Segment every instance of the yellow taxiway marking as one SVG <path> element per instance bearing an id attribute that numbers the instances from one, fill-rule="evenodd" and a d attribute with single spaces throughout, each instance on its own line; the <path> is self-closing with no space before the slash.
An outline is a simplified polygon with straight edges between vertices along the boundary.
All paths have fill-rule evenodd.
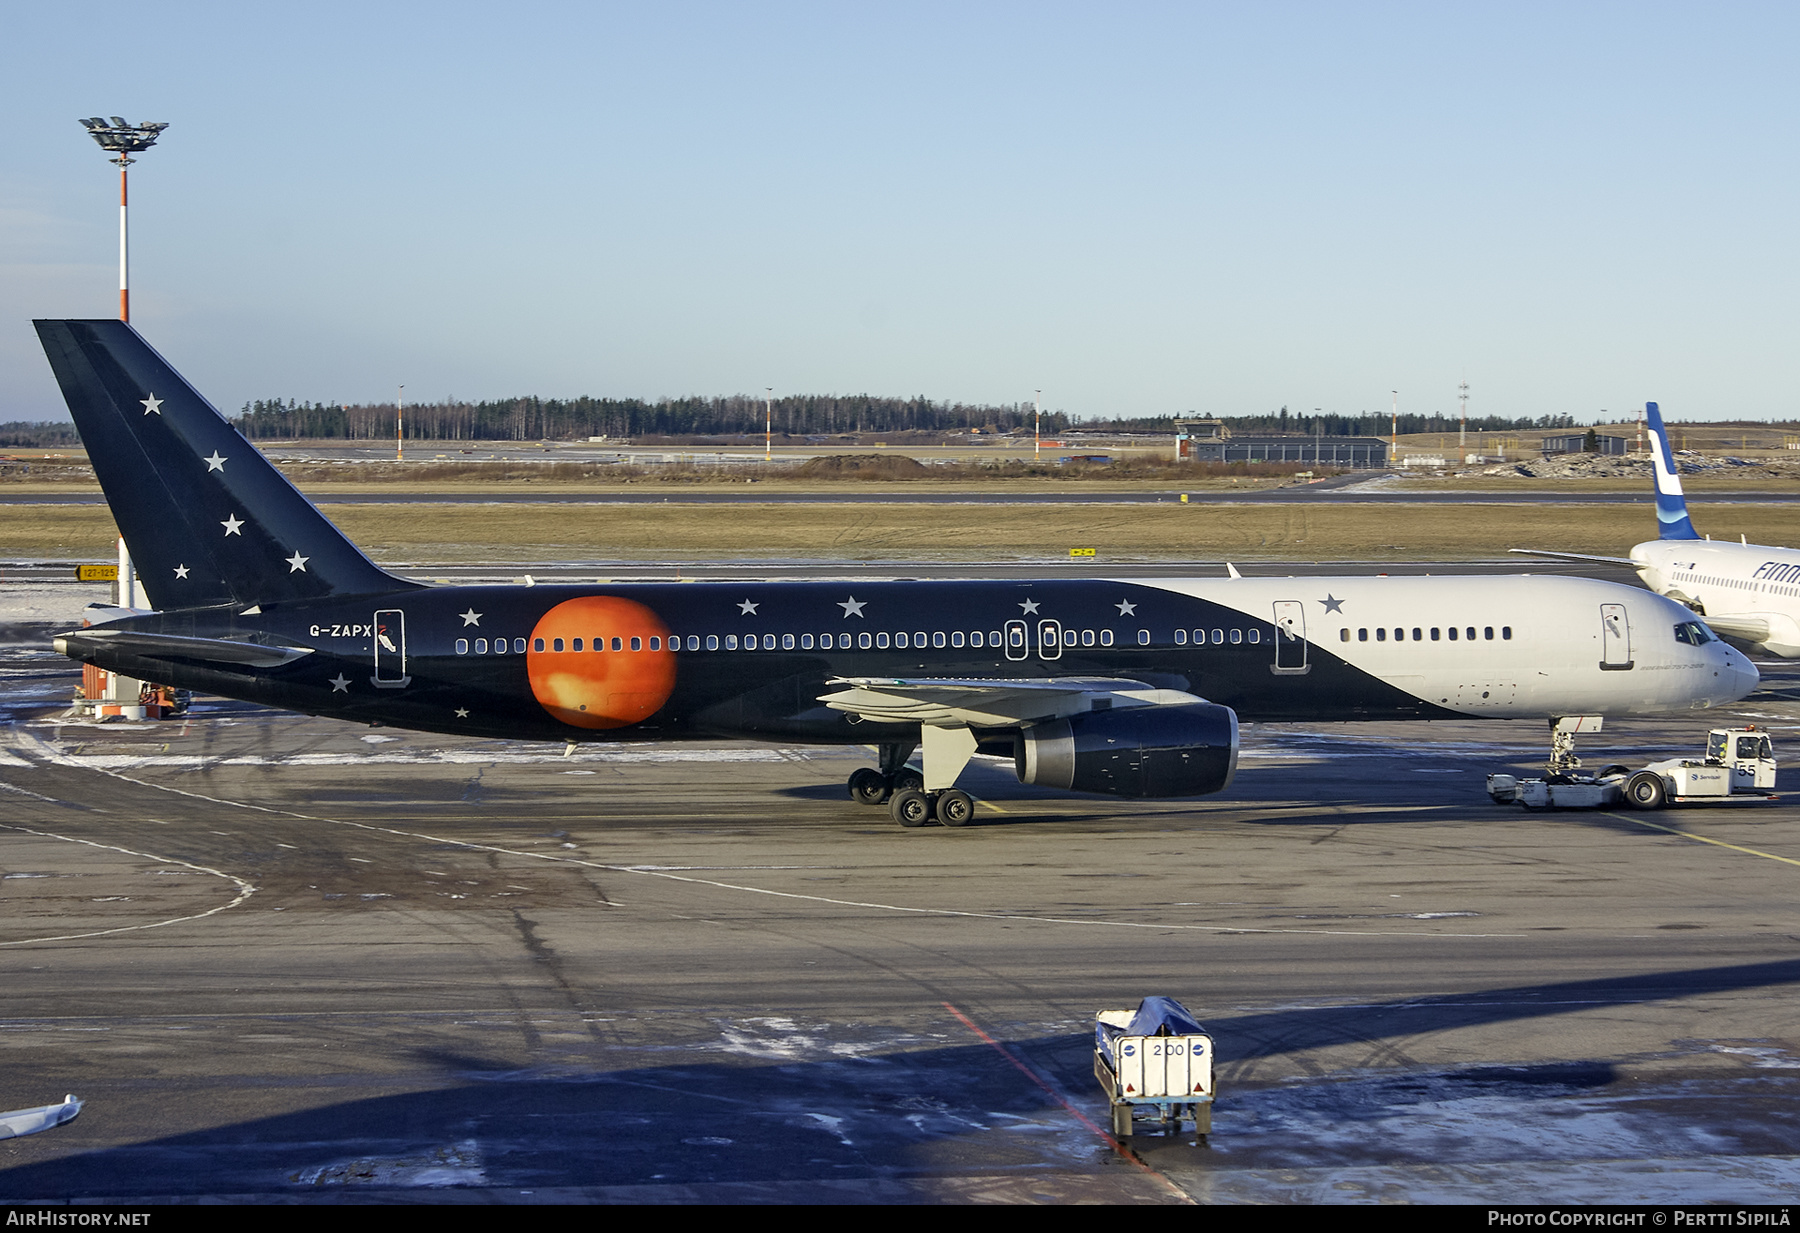
<path id="1" fill-rule="evenodd" d="M 1606 816 L 1660 830 L 1676 836 L 1729 849 L 1735 851 L 1784 863 L 1800 866 L 1800 860 L 1789 858 L 1679 830 L 1640 818 L 1608 812 Z"/>

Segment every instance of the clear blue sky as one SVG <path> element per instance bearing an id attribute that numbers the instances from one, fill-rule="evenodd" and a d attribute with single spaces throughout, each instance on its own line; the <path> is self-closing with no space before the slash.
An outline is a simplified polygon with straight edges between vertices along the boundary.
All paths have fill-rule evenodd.
<path id="1" fill-rule="evenodd" d="M 1450 411 L 1466 377 L 1472 413 L 1622 415 L 1654 397 L 1673 418 L 1795 417 L 1797 5 L 969 4 L 39 4 L 4 0 L 0 60 L 7 129 L 0 151 L 0 420 L 65 418 L 29 319 L 116 313 L 116 173 L 75 121 L 93 114 L 172 122 L 133 170 L 133 323 L 225 411 L 263 396 L 346 401 L 454 397 L 869 392 L 982 402 L 1030 400 L 1080 415 L 1372 410 Z"/>

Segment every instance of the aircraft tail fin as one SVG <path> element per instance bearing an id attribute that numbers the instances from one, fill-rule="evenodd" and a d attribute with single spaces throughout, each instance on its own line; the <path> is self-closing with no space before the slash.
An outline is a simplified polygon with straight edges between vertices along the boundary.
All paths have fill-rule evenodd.
<path id="1" fill-rule="evenodd" d="M 114 320 L 41 320 L 34 323 L 101 486 L 151 602 L 162 609 L 228 604 L 261 604 L 342 594 L 373 594 L 413 587 L 375 566 L 265 458 L 126 323 Z"/>
<path id="2" fill-rule="evenodd" d="M 1651 451 L 1655 474 L 1657 516 L 1659 521 L 1659 538 L 1666 540 L 1688 540 L 1700 538 L 1689 517 L 1679 473 L 1675 465 L 1672 451 L 1657 403 L 1646 403 L 1647 426 L 1651 441 Z"/>

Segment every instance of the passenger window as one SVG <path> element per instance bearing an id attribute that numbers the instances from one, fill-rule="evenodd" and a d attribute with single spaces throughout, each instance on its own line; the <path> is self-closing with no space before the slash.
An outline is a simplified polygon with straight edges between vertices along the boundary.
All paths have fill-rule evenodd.
<path id="1" fill-rule="evenodd" d="M 776 637 L 772 634 L 764 634 L 762 640 L 763 649 L 768 650 L 776 649 Z"/>
<path id="2" fill-rule="evenodd" d="M 654 636 L 650 638 L 650 650 L 657 651 L 661 649 L 661 641 L 660 636 Z M 581 649 L 577 645 L 577 650 Z"/>
<path id="3" fill-rule="evenodd" d="M 1466 627 L 1466 639 L 1472 641 L 1476 639 L 1476 631 L 1475 627 Z"/>
<path id="4" fill-rule="evenodd" d="M 1360 628 L 1358 631 L 1358 640 L 1364 642 L 1368 641 L 1368 634 L 1369 632 L 1367 628 Z"/>
<path id="5" fill-rule="evenodd" d="M 801 635 L 800 641 L 801 649 L 811 650 L 815 648 L 814 635 L 808 633 Z"/>
<path id="6" fill-rule="evenodd" d="M 1150 644 L 1151 639 L 1149 630 L 1139 629 L 1137 638 L 1139 645 L 1146 646 Z"/>
<path id="7" fill-rule="evenodd" d="M 533 641 L 533 651 L 537 653 L 543 652 L 545 648 L 545 641 L 541 638 L 535 638 Z"/>
<path id="8" fill-rule="evenodd" d="M 942 631 L 935 631 L 932 636 L 932 646 L 935 648 L 942 648 L 947 645 L 946 634 Z"/>
<path id="9" fill-rule="evenodd" d="M 1415 642 L 1423 640 L 1421 627 L 1414 627 L 1412 631 L 1412 637 Z"/>
<path id="10" fill-rule="evenodd" d="M 1253 628 L 1248 631 L 1247 640 L 1250 644 L 1255 644 L 1261 641 L 1260 628 Z"/>
<path id="11" fill-rule="evenodd" d="M 982 632 L 977 630 L 970 633 L 970 646 L 977 648 L 981 648 L 984 644 L 984 636 Z"/>
<path id="12" fill-rule="evenodd" d="M 611 638 L 611 649 L 616 652 L 623 650 L 623 638 L 616 636 Z"/>
<path id="13" fill-rule="evenodd" d="M 872 640 L 871 636 L 868 632 L 864 632 L 858 635 L 858 644 L 860 649 L 870 649 L 872 644 Z"/>
<path id="14" fill-rule="evenodd" d="M 1108 647 L 1113 645 L 1113 632 L 1109 629 L 1104 629 L 1100 631 L 1100 645 Z"/>
<path id="15" fill-rule="evenodd" d="M 852 645 L 852 639 L 850 633 L 843 633 L 838 636 L 838 644 L 841 649 L 850 649 Z M 866 640 L 867 636 L 865 633 L 864 637 Z"/>
<path id="16" fill-rule="evenodd" d="M 552 647 L 554 652 L 559 653 L 564 651 L 564 640 L 561 638 L 556 638 L 552 640 Z"/>
<path id="17" fill-rule="evenodd" d="M 1394 631 L 1394 637 L 1396 641 L 1404 641 L 1405 637 L 1405 630 L 1402 628 L 1396 628 Z"/>
<path id="18" fill-rule="evenodd" d="M 1346 627 L 1340 628 L 1340 642 L 1350 642 L 1350 630 Z"/>
<path id="19" fill-rule="evenodd" d="M 1377 641 L 1381 642 L 1385 641 L 1387 632 L 1385 627 L 1378 627 L 1375 632 Z"/>
<path id="20" fill-rule="evenodd" d="M 1511 640 L 1512 636 L 1512 631 L 1511 627 L 1502 627 L 1502 640 Z"/>
<path id="21" fill-rule="evenodd" d="M 962 648 L 965 644 L 965 634 L 961 631 L 952 631 L 951 636 L 951 643 L 953 648 Z"/>
<path id="22" fill-rule="evenodd" d="M 913 645 L 918 648 L 923 649 L 927 644 L 927 638 L 924 631 L 919 631 L 913 634 Z"/>
<path id="23" fill-rule="evenodd" d="M 484 654 L 488 652 L 488 643 L 486 638 L 481 638 L 476 640 L 475 645 L 475 652 L 479 654 Z"/>
<path id="24" fill-rule="evenodd" d="M 890 644 L 889 634 L 884 631 L 877 633 L 875 640 L 877 649 L 888 649 Z"/>
<path id="25" fill-rule="evenodd" d="M 1440 630 L 1437 626 L 1430 629 L 1430 639 L 1433 641 L 1440 641 Z"/>
<path id="26" fill-rule="evenodd" d="M 456 654 L 461 655 L 467 654 L 469 649 L 469 644 L 467 639 L 457 639 L 455 644 Z"/>
<path id="27" fill-rule="evenodd" d="M 727 635 L 725 639 L 726 649 L 730 650 L 734 650 L 738 649 L 738 638 L 736 634 Z"/>
<path id="28" fill-rule="evenodd" d="M 1493 640 L 1494 636 L 1494 631 L 1493 627 L 1484 627 L 1484 636 L 1486 640 Z"/>
<path id="29" fill-rule="evenodd" d="M 641 636 L 632 636 L 630 640 L 630 649 L 635 652 L 643 649 Z"/>
<path id="30" fill-rule="evenodd" d="M 1243 638 L 1243 632 L 1237 628 L 1230 631 L 1230 642 L 1235 645 L 1241 643 Z"/>
<path id="31" fill-rule="evenodd" d="M 910 639 L 908 633 L 904 631 L 899 631 L 894 634 L 894 644 L 896 648 L 905 649 L 909 647 Z"/>
<path id="32" fill-rule="evenodd" d="M 786 650 L 790 650 L 794 649 L 796 644 L 794 635 L 790 633 L 782 635 L 781 641 L 782 648 Z"/>
<path id="33" fill-rule="evenodd" d="M 571 649 L 576 652 L 581 652 L 584 648 L 584 640 L 580 638 L 573 639 Z"/>
<path id="34" fill-rule="evenodd" d="M 1211 633 L 1211 641 L 1215 646 L 1224 643 L 1224 632 L 1220 629 L 1214 629 Z"/>
<path id="35" fill-rule="evenodd" d="M 1094 646 L 1096 641 L 1095 632 L 1090 629 L 1082 632 L 1081 639 L 1081 644 L 1085 647 L 1090 647 Z M 1202 640 L 1198 630 L 1196 633 L 1196 640 Z"/>
<path id="36" fill-rule="evenodd" d="M 1175 631 L 1174 638 L 1176 645 L 1185 645 L 1187 642 L 1187 632 L 1183 629 L 1179 629 Z"/>
<path id="37" fill-rule="evenodd" d="M 706 649 L 710 651 L 715 651 L 719 649 L 719 637 L 716 635 L 708 635 L 706 638 Z"/>
<path id="38" fill-rule="evenodd" d="M 996 630 L 988 632 L 988 646 L 998 648 L 1002 646 L 1002 637 L 1000 631 Z"/>

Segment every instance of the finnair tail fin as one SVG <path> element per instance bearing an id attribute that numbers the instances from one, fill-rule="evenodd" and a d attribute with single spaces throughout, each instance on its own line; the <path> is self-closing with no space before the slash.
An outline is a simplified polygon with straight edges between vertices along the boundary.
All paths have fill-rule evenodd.
<path id="1" fill-rule="evenodd" d="M 1651 440 L 1651 452 L 1655 470 L 1656 508 L 1660 531 L 1659 538 L 1666 540 L 1691 540 L 1700 538 L 1689 517 L 1682 486 L 1657 403 L 1646 403 L 1647 425 Z"/>
<path id="2" fill-rule="evenodd" d="M 164 609 L 226 604 L 259 604 L 343 594 L 373 594 L 412 587 L 375 566 L 128 325 L 116 320 L 41 320 L 34 323 L 100 483 L 152 604 Z"/>

